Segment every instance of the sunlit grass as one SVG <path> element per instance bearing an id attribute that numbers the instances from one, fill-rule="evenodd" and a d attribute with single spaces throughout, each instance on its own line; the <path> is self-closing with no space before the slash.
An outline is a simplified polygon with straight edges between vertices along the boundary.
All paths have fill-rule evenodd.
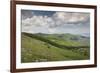
<path id="1" fill-rule="evenodd" d="M 70 50 L 66 48 L 67 49 L 63 49 L 50 44 L 40 40 L 27 36 L 23 34 L 22 35 L 22 39 L 21 43 L 22 42 L 21 57 L 21 62 L 35 62 L 50 61 L 57 61 L 72 60 L 82 60 L 89 59 L 89 54 L 87 54 L 85 55 L 83 50 L 83 53 L 79 51 L 81 50 L 75 50 L 77 49 L 73 50 L 75 49 Z M 58 39 L 57 41 L 57 39 L 53 42 L 59 43 L 57 44 L 69 45 L 73 44 L 77 46 L 77 45 L 81 45 L 80 44 L 76 42 L 75 44 L 75 41 L 66 41 Z M 51 40 L 50 35 L 49 38 L 45 38 Z M 87 49 L 89 49 L 88 47 Z M 52 37 L 53 39 L 53 36 Z"/>

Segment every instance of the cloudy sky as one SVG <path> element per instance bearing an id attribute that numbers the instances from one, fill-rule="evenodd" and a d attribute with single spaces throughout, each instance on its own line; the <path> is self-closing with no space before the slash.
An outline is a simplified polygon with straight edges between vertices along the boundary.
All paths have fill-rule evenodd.
<path id="1" fill-rule="evenodd" d="M 22 32 L 35 33 L 46 33 L 51 34 L 60 33 L 58 34 L 67 33 L 75 34 L 84 35 L 89 35 L 90 33 L 90 14 L 88 13 L 72 12 L 55 11 L 47 11 L 31 10 L 21 10 L 21 20 Z"/>

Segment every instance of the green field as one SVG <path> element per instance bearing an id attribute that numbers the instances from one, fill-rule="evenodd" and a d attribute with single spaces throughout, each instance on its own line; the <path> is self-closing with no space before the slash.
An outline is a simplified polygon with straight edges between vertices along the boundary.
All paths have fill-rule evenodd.
<path id="1" fill-rule="evenodd" d="M 89 48 L 90 46 L 89 37 L 82 36 L 78 35 L 68 34 L 44 34 L 40 33 L 34 34 L 26 33 L 22 33 L 21 36 L 22 40 L 21 38 L 21 61 L 22 63 L 25 62 L 23 63 L 28 62 L 40 62 L 55 61 L 76 60 L 85 60 L 90 58 L 90 48 Z"/>

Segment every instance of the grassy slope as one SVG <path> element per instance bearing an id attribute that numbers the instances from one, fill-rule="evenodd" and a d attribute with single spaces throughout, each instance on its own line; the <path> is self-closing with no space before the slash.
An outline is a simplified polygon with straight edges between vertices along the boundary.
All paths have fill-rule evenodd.
<path id="1" fill-rule="evenodd" d="M 60 35 L 58 34 L 49 34 L 51 35 L 47 34 L 34 34 L 37 36 L 43 37 L 51 41 L 55 42 L 59 44 L 60 42 L 61 45 L 72 46 L 82 46 L 80 45 L 85 46 L 89 46 L 90 42 L 89 44 L 89 39 L 85 38 L 83 38 L 79 35 L 65 34 Z M 72 39 L 78 39 L 76 40 L 70 40 Z"/>
<path id="2" fill-rule="evenodd" d="M 22 54 L 21 53 L 22 57 L 21 55 L 22 59 L 21 57 L 23 63 L 24 62 L 29 62 L 44 61 L 53 61 L 68 60 L 77 60 L 88 59 L 89 57 L 82 54 L 81 53 L 72 51 L 73 50 L 64 49 L 57 47 L 54 46 L 44 42 L 36 39 L 34 38 L 32 38 L 23 34 L 22 35 L 22 52 L 21 50 Z"/>

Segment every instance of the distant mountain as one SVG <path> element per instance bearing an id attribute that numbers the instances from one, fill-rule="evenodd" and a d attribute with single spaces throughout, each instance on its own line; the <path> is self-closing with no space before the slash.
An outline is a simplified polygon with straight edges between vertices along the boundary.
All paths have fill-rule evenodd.
<path id="1" fill-rule="evenodd" d="M 71 43 L 72 46 L 73 45 L 76 43 L 78 43 L 78 45 L 90 45 L 90 38 L 85 36 L 79 35 L 69 34 L 71 33 L 63 34 L 52 34 L 38 33 L 34 33 L 36 34 L 32 34 L 32 36 L 35 36 L 40 38 L 47 39 L 54 42 L 55 41 L 56 42 L 60 42 L 62 44 Z M 27 33 L 29 35 L 32 33 Z M 71 41 L 72 42 L 74 43 L 72 45 Z M 23 32 L 23 34 L 24 34 L 24 33 Z"/>
<path id="2" fill-rule="evenodd" d="M 82 37 L 83 36 L 90 37 L 90 33 L 83 33 Z"/>
<path id="3" fill-rule="evenodd" d="M 53 37 L 51 36 L 56 37 L 58 37 L 60 39 L 69 40 L 73 40 L 74 41 L 75 40 L 76 41 L 84 39 L 89 39 L 89 36 L 79 35 L 72 34 L 68 33 L 64 34 L 51 34 L 39 33 L 34 33 L 37 35 L 41 35 L 45 37 Z M 87 35 L 88 35 L 88 34 L 87 33 Z"/>

